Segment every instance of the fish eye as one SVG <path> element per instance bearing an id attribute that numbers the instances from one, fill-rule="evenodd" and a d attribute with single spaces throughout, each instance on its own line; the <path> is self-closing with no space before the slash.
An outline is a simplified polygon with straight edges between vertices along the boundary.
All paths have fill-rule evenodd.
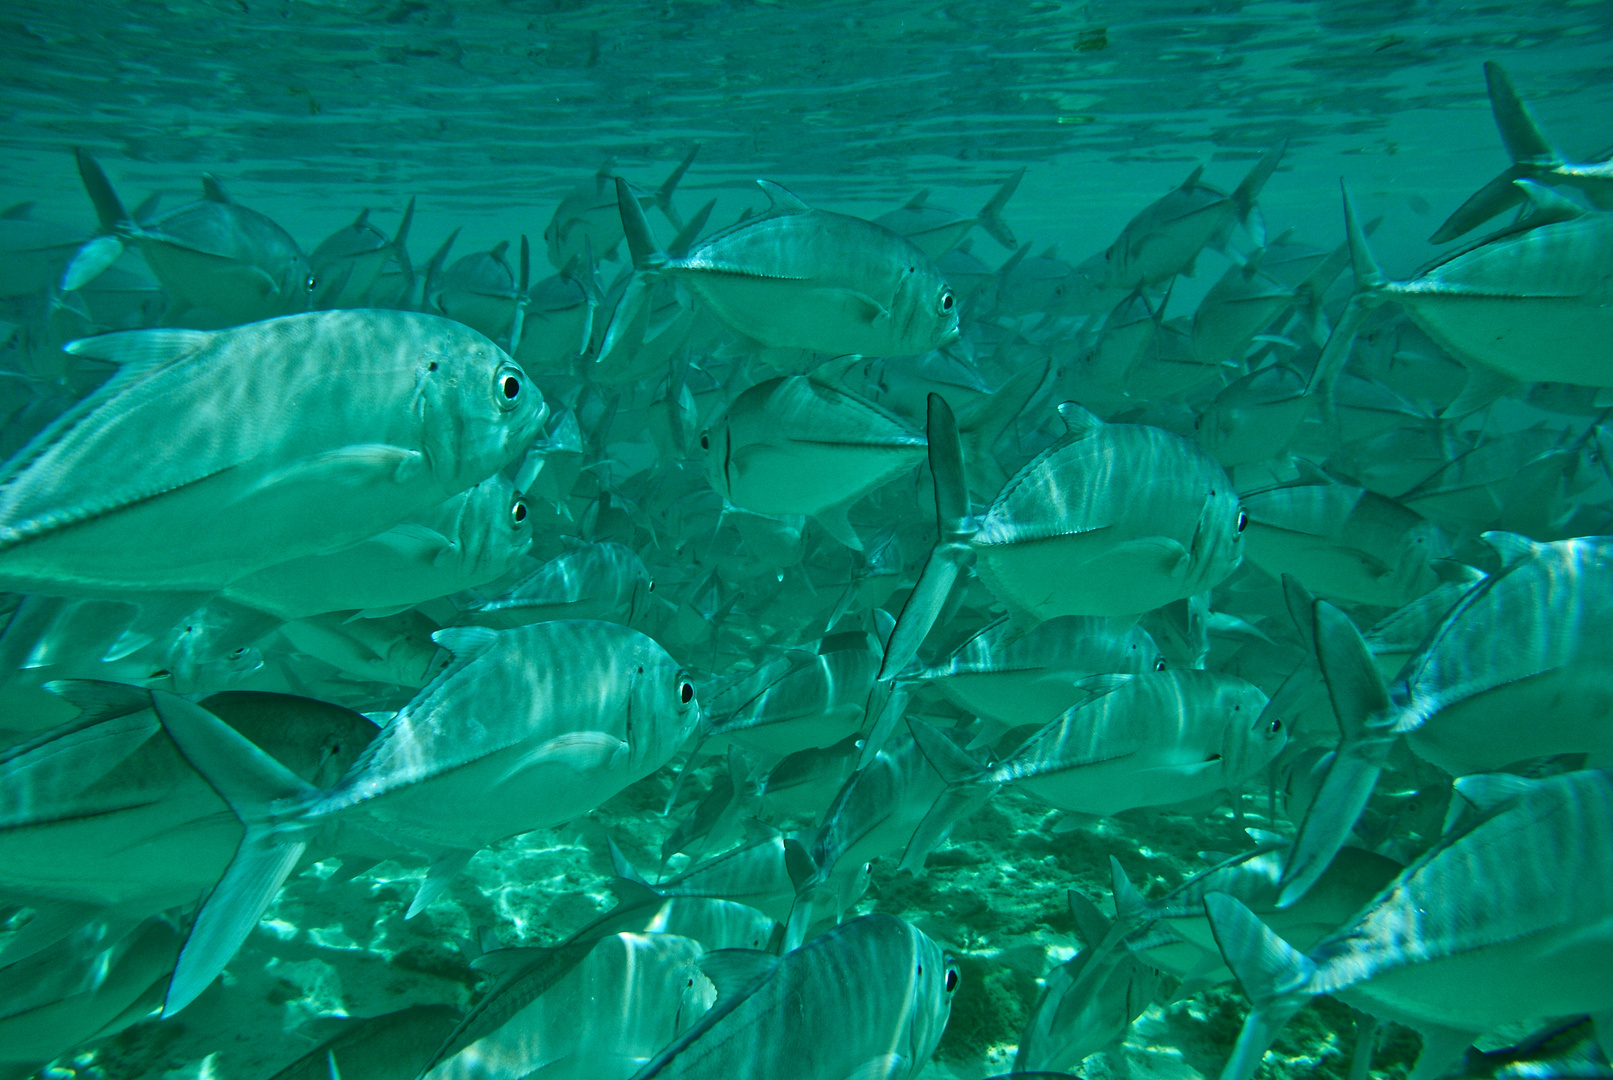
<path id="1" fill-rule="evenodd" d="M 316 278 L 313 274 L 309 274 L 306 278 L 304 284 L 306 291 L 313 292 L 317 283 Z"/>
<path id="2" fill-rule="evenodd" d="M 710 448 L 709 433 L 702 433 L 700 440 L 700 443 L 702 450 L 709 450 Z"/>
<path id="3" fill-rule="evenodd" d="M 519 403 L 523 392 L 522 373 L 511 365 L 502 366 L 495 379 L 495 400 L 501 409 L 507 410 L 514 409 Z"/>
<path id="4" fill-rule="evenodd" d="M 949 289 L 943 291 L 940 300 L 940 309 L 943 313 L 951 311 L 955 304 L 955 298 L 953 293 Z"/>
<path id="5" fill-rule="evenodd" d="M 1248 521 L 1248 516 L 1245 510 L 1240 509 L 1236 525 L 1236 532 L 1240 534 L 1244 532 Z"/>
<path id="6" fill-rule="evenodd" d="M 1282 723 L 1280 719 L 1273 719 L 1269 726 L 1269 733 L 1274 735 L 1280 733 L 1282 729 Z"/>
<path id="7" fill-rule="evenodd" d="M 655 590 L 655 582 L 652 578 L 648 584 L 647 591 L 652 592 Z"/>
<path id="8" fill-rule="evenodd" d="M 1159 672 L 1166 670 L 1166 663 L 1165 658 L 1161 657 L 1155 660 L 1154 671 Z"/>
<path id="9" fill-rule="evenodd" d="M 946 970 L 944 980 L 945 993 L 952 994 L 957 988 L 959 981 L 959 975 L 958 970 L 954 967 L 949 965 Z"/>
<path id="10" fill-rule="evenodd" d="M 527 504 L 523 498 L 517 497 L 514 501 L 511 508 L 511 519 L 513 524 L 519 526 L 527 520 L 529 513 Z"/>
<path id="11" fill-rule="evenodd" d="M 680 685 L 679 692 L 679 696 L 681 703 L 686 705 L 691 703 L 694 699 L 695 693 L 693 686 L 689 681 L 685 680 Z"/>

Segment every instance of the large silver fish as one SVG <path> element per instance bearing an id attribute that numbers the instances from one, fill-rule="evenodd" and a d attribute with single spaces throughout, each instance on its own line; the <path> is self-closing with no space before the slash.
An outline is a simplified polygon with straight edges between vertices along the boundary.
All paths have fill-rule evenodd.
<path id="1" fill-rule="evenodd" d="M 631 549 L 618 543 L 583 544 L 553 558 L 495 598 L 473 601 L 458 621 L 501 629 L 547 620 L 582 618 L 631 623 L 648 609 L 655 586 L 641 558 Z"/>
<path id="2" fill-rule="evenodd" d="M 355 543 L 484 479 L 518 455 L 541 428 L 548 407 L 517 365 L 483 336 L 441 318 L 410 313 L 364 310 L 302 314 L 216 332 L 181 330 L 130 331 L 75 341 L 68 350 L 122 364 L 113 378 L 54 422 L 0 470 L 0 580 L 17 590 L 70 596 L 159 590 L 212 592 L 256 569 Z"/>
<path id="3" fill-rule="evenodd" d="M 657 250 L 641 209 L 624 181 L 617 180 L 621 214 L 636 268 L 673 275 L 701 299 L 727 327 L 767 347 L 805 349 L 832 355 L 911 355 L 944 345 L 958 336 L 958 312 L 955 296 L 929 258 L 909 241 L 881 226 L 858 218 L 813 209 L 776 184 L 759 181 L 770 200 L 769 212 L 721 231 L 699 242 L 685 257 L 668 257 Z"/>
<path id="4" fill-rule="evenodd" d="M 932 940 L 902 920 L 886 915 L 867 915 L 830 931 L 783 957 L 749 950 L 726 950 L 704 956 L 700 967 L 717 987 L 718 1000 L 699 1022 L 634 1075 L 634 1080 L 747 1077 L 751 1080 L 841 1080 L 848 1077 L 912 1080 L 927 1065 L 944 1031 L 959 981 L 958 967 Z"/>
<path id="5" fill-rule="evenodd" d="M 98 163 L 80 148 L 76 154 L 80 174 L 100 220 L 101 234 L 82 247 L 65 273 L 61 287 L 68 292 L 86 285 L 114 262 L 127 244 L 138 249 L 172 301 L 166 318 L 172 323 L 195 308 L 207 313 L 210 325 L 228 326 L 306 310 L 316 283 L 306 259 L 291 236 L 266 216 L 231 202 L 213 177 L 204 178 L 204 199 L 164 213 L 149 222 L 138 222 L 126 211 Z"/>
<path id="6" fill-rule="evenodd" d="M 323 792 L 301 781 L 200 707 L 161 692 L 153 700 L 164 727 L 184 755 L 220 793 L 248 829 L 235 858 L 197 917 L 170 987 L 165 1012 L 171 1015 L 193 1000 L 227 963 L 323 824 L 339 819 L 362 826 L 393 844 L 413 845 L 437 858 L 411 908 L 411 914 L 428 906 L 475 851 L 500 838 L 575 818 L 665 763 L 699 723 L 693 683 L 656 643 L 631 629 L 601 622 L 565 620 L 499 632 L 476 626 L 439 631 L 438 640 L 455 655 L 452 664 L 398 713 L 334 787 Z"/>
<path id="7" fill-rule="evenodd" d="M 1132 616 L 1208 589 L 1226 578 L 1242 560 L 1245 517 L 1226 471 L 1199 447 L 1165 430 L 1141 425 L 1107 424 L 1072 402 L 1059 406 L 1068 432 L 1019 470 L 984 514 L 970 518 L 956 425 L 946 401 L 932 394 L 928 429 L 930 465 L 935 479 L 939 537 L 899 618 L 879 678 L 890 679 L 916 654 L 966 561 L 973 558 L 978 574 L 1020 627 L 1061 615 Z"/>
<path id="8" fill-rule="evenodd" d="M 1220 948 L 1254 1005 L 1222 1075 L 1223 1080 L 1248 1080 L 1257 1071 L 1262 1055 L 1290 1017 L 1315 995 L 1327 993 L 1377 1017 L 1417 1028 L 1424 1046 L 1412 1075 L 1417 1080 L 1440 1076 L 1480 1034 L 1505 1024 L 1583 1013 L 1606 1015 L 1613 1007 L 1613 982 L 1606 975 L 1613 958 L 1613 863 L 1605 855 L 1613 841 L 1613 775 L 1593 769 L 1535 781 L 1504 773 L 1462 778 L 1456 785 L 1472 825 L 1457 824 L 1440 843 L 1396 878 L 1350 922 L 1302 954 L 1273 933 L 1236 900 L 1223 894 L 1211 894 L 1204 902 Z"/>
<path id="9" fill-rule="evenodd" d="M 1586 753 L 1594 766 L 1613 758 L 1613 729 L 1607 722 L 1613 691 L 1613 640 L 1600 630 L 1613 618 L 1613 537 L 1588 537 L 1542 544 L 1509 534 L 1485 535 L 1507 564 L 1466 591 L 1387 687 L 1353 623 L 1335 608 L 1319 602 L 1315 615 L 1315 642 L 1344 738 L 1303 823 L 1285 880 L 1283 904 L 1297 900 L 1349 834 L 1400 735 L 1418 756 L 1455 775 L 1494 770 L 1528 759 L 1563 753 Z"/>

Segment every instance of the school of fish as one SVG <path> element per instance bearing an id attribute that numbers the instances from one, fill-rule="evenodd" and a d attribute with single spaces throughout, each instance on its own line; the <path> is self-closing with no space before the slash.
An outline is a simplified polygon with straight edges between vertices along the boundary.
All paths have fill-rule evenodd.
<path id="1" fill-rule="evenodd" d="M 4 210 L 0 566 L 0 1080 L 123 1080 L 192 1064 L 227 1080 L 872 1080 L 1126 1075 L 1210 1011 L 1239 1032 L 1170 1074 L 1253 1080 L 1268 1052 L 1340 1075 L 1613 1077 L 1613 248 L 1613 168 L 1563 157 L 1500 65 L 1483 71 L 1509 167 L 1454 211 L 1433 240 L 1460 244 L 1399 281 L 1374 256 L 1372 207 L 1343 184 L 1337 224 L 1269 221 L 1258 200 L 1295 162 L 1286 144 L 1250 149 L 1227 191 L 1195 169 L 1089 258 L 1072 265 L 1009 227 L 1018 169 L 971 214 L 915 198 L 871 221 L 807 202 L 768 176 L 737 219 L 682 192 L 701 176 L 697 145 L 653 188 L 603 168 L 560 201 L 546 227 L 470 254 L 412 251 L 415 201 L 384 227 L 367 212 L 311 249 L 206 174 L 194 203 L 125 205 L 116 162 L 73 151 L 98 228 L 86 237 Z M 1024 926 L 1000 935 L 980 919 L 986 885 L 1021 894 Z M 246 1008 L 284 1010 L 279 1041 L 232 1050 Z M 1228 267 L 1189 312 L 1171 294 L 1202 260 Z"/>

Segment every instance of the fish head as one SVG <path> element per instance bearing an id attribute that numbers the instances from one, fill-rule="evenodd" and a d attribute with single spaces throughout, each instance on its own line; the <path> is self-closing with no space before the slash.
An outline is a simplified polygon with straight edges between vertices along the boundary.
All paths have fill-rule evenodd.
<path id="1" fill-rule="evenodd" d="M 902 354 L 917 354 L 941 347 L 957 340 L 960 334 L 957 296 L 934 264 L 918 248 L 913 248 L 900 276 L 890 310 L 890 318 L 903 344 L 899 350 Z"/>
<path id="2" fill-rule="evenodd" d="M 1215 712 L 1227 720 L 1221 753 L 1225 772 L 1229 780 L 1251 775 L 1268 765 L 1286 746 L 1289 725 L 1276 710 L 1268 709 L 1269 700 L 1263 690 L 1241 679 L 1227 676 L 1215 687 Z"/>
<path id="3" fill-rule="evenodd" d="M 914 991 L 911 996 L 911 1013 L 906 1027 L 907 1041 L 905 1058 L 919 1068 L 933 1056 L 948 1023 L 953 1002 L 961 981 L 961 975 L 958 961 L 921 931 L 908 926 L 915 945 Z"/>
<path id="4" fill-rule="evenodd" d="M 634 640 L 632 665 L 627 673 L 629 683 L 625 739 L 636 770 L 651 771 L 667 761 L 702 724 L 703 715 L 692 675 L 679 664 L 653 639 L 624 627 L 620 633 Z"/>
<path id="5" fill-rule="evenodd" d="M 308 257 L 294 247 L 283 254 L 282 267 L 277 282 L 278 309 L 274 314 L 292 314 L 311 310 L 318 281 L 311 268 Z"/>
<path id="6" fill-rule="evenodd" d="M 477 331 L 442 317 L 416 316 L 417 404 L 427 459 L 439 483 L 448 491 L 460 491 L 490 476 L 519 455 L 538 437 L 548 416 L 548 406 L 538 388 L 506 352 Z"/>
<path id="7" fill-rule="evenodd" d="M 512 482 L 501 471 L 465 492 L 463 508 L 459 516 L 456 540 L 467 558 L 466 570 L 480 582 L 502 577 L 530 549 L 533 539 L 530 508 L 524 496 L 516 491 Z"/>
<path id="8" fill-rule="evenodd" d="M 733 478 L 733 447 L 734 437 L 730 416 L 725 412 L 714 419 L 707 428 L 700 433 L 698 444 L 704 460 L 705 473 L 712 488 L 727 500 L 732 498 L 731 482 Z"/>

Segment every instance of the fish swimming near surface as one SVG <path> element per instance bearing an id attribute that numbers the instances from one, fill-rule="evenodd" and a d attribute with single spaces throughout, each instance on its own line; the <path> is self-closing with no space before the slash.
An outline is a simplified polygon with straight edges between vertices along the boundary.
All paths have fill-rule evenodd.
<path id="1" fill-rule="evenodd" d="M 204 199 L 163 213 L 149 221 L 137 221 L 124 207 L 97 161 L 81 148 L 75 151 L 80 174 L 100 220 L 101 233 L 81 248 L 65 272 L 61 284 L 64 291 L 80 289 L 112 264 L 128 245 L 139 251 L 171 299 L 166 318 L 171 324 L 197 309 L 213 326 L 229 326 L 307 310 L 316 284 L 307 260 L 292 237 L 267 217 L 231 201 L 214 178 L 204 177 Z"/>
<path id="2" fill-rule="evenodd" d="M 68 350 L 121 364 L 113 377 L 44 430 L 0 470 L 0 578 L 13 590 L 54 595 L 93 595 L 151 591 L 213 591 L 269 565 L 346 546 L 383 530 L 485 479 L 519 454 L 541 428 L 548 407 L 517 365 L 482 335 L 441 318 L 420 314 L 363 310 L 303 314 L 215 332 L 184 330 L 127 331 L 73 342 Z"/>
<path id="3" fill-rule="evenodd" d="M 337 231 L 320 244 L 308 258 L 315 282 L 312 304 L 319 308 L 366 307 L 394 307 L 409 299 L 414 285 L 414 270 L 406 247 L 416 202 L 411 197 L 395 234 L 389 238 L 369 221 L 369 209 L 363 210 L 352 224 Z M 395 265 L 400 276 L 401 290 L 389 294 L 381 286 L 389 264 Z"/>
<path id="4" fill-rule="evenodd" d="M 911 242 L 870 221 L 811 208 L 778 185 L 759 180 L 771 203 L 768 212 L 704 238 L 683 257 L 668 257 L 657 250 L 641 210 L 623 180 L 617 180 L 621 213 L 635 268 L 676 277 L 733 330 L 767 347 L 804 349 L 831 355 L 912 355 L 939 347 L 958 337 L 958 312 L 955 296 L 929 258 Z"/>
<path id="5" fill-rule="evenodd" d="M 1012 250 L 1019 247 L 1013 233 L 1001 216 L 1001 211 L 1017 189 L 1026 169 L 1022 168 L 1002 184 L 975 216 L 967 217 L 928 203 L 929 189 L 922 190 L 901 207 L 873 219 L 876 223 L 906 238 L 932 259 L 938 259 L 958 245 L 977 224 L 1007 249 Z"/>

